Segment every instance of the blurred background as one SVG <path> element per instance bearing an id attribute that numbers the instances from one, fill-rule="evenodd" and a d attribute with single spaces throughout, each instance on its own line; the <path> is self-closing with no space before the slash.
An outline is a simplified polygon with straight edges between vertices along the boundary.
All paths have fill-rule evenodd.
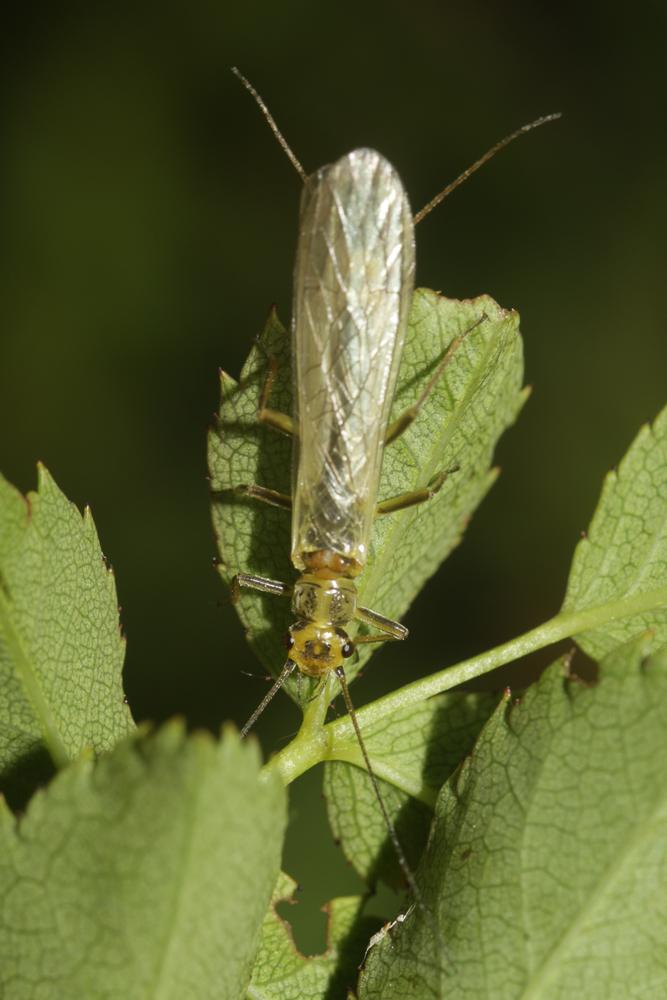
<path id="1" fill-rule="evenodd" d="M 460 2 L 270 3 L 231 5 L 195 0 L 187 5 L 19 5 L 5 23 L 2 39 L 2 267 L 0 271 L 0 470 L 23 491 L 34 488 L 36 459 L 44 461 L 71 501 L 92 506 L 104 552 L 114 567 L 127 642 L 125 686 L 136 719 L 162 720 L 176 713 L 215 731 L 225 718 L 242 723 L 267 688 L 214 571 L 206 478 L 205 435 L 218 401 L 218 365 L 235 376 L 272 303 L 288 321 L 300 181 L 229 67 L 237 63 L 261 93 L 308 171 L 361 144 L 378 148 L 396 165 L 416 210 L 503 134 L 544 113 L 562 111 L 565 118 L 516 142 L 442 205 L 418 229 L 418 282 L 457 298 L 487 293 L 521 313 L 532 399 L 498 451 L 504 474 L 471 524 L 467 537 L 407 616 L 411 646 L 384 650 L 353 691 L 358 702 L 512 637 L 555 613 L 561 601 L 572 551 L 593 510 L 605 472 L 617 462 L 636 433 L 667 402 L 667 351 L 662 303 L 667 228 L 666 19 L 662 4 L 556 4 Z M 311 916 L 324 899 L 360 888 L 327 833 L 316 773 L 295 785 L 285 868 L 303 884 L 298 938 L 307 949 L 323 943 L 324 919 Z M 279 697 L 257 729 L 266 753 L 283 744 L 298 723 L 293 704 Z M 531 677 L 554 655 L 550 651 L 526 667 Z"/>

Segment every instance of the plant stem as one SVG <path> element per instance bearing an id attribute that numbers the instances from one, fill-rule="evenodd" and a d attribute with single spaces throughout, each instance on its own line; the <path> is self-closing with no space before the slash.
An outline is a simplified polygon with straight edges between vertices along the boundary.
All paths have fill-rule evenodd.
<path id="1" fill-rule="evenodd" d="M 322 760 L 331 756 L 330 737 L 323 723 L 332 698 L 335 686 L 335 678 L 332 672 L 324 681 L 320 689 L 308 704 L 304 712 L 302 723 L 296 736 L 285 748 L 271 758 L 265 767 L 269 770 L 277 769 L 285 785 Z"/>
<path id="2" fill-rule="evenodd" d="M 451 689 L 521 657 L 569 637 L 577 636 L 613 621 L 667 606 L 667 587 L 629 596 L 598 606 L 570 612 L 561 612 L 541 625 L 506 643 L 429 676 L 413 682 L 357 710 L 358 721 L 363 729 L 389 715 Z M 272 758 L 266 767 L 278 770 L 285 785 L 320 761 L 337 757 L 336 747 L 355 738 L 352 723 L 347 715 L 317 730 L 314 711 L 310 719 L 308 712 L 298 734 L 292 742 Z M 321 702 L 317 714 L 321 719 Z"/>
<path id="3" fill-rule="evenodd" d="M 602 605 L 572 612 L 561 612 L 541 625 L 506 643 L 424 678 L 413 682 L 356 711 L 360 723 L 369 726 L 382 717 L 458 686 L 503 665 L 567 638 L 585 633 L 617 619 L 621 619 L 667 605 L 667 587 L 641 593 Z M 331 730 L 335 741 L 347 738 L 353 734 L 352 725 L 346 716 L 325 727 Z"/>

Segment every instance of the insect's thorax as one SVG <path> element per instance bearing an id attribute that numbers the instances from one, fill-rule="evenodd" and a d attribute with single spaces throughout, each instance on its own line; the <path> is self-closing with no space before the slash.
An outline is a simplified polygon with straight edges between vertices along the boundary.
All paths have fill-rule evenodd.
<path id="1" fill-rule="evenodd" d="M 346 577 L 326 578 L 310 573 L 305 573 L 298 578 L 293 588 L 292 608 L 296 617 L 302 620 L 322 625 L 345 626 L 354 616 L 356 609 L 356 589 L 353 581 Z"/>
<path id="2" fill-rule="evenodd" d="M 292 608 L 297 620 L 289 629 L 290 657 L 302 672 L 310 676 L 321 676 L 342 665 L 355 649 L 344 628 L 355 615 L 357 600 L 356 588 L 351 575 L 338 574 L 333 570 L 320 569 L 302 574 L 297 580 L 293 587 Z"/>

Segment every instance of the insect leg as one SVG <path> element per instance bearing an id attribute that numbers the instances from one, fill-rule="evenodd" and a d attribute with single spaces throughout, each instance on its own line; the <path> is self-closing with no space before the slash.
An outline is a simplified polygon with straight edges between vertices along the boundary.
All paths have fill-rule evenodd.
<path id="1" fill-rule="evenodd" d="M 226 490 L 217 491 L 216 496 L 224 497 L 226 495 L 246 496 L 251 498 L 282 509 L 291 510 L 292 506 L 292 499 L 290 495 L 268 488 L 260 486 L 256 484 L 239 484 Z"/>
<path id="2" fill-rule="evenodd" d="M 408 634 L 408 629 L 400 623 L 386 617 L 368 608 L 357 606 L 354 617 L 365 624 L 378 629 L 383 633 L 381 637 L 363 637 L 355 638 L 355 643 L 367 641 L 375 641 L 395 639 L 396 640 L 403 640 L 407 638 Z"/>
<path id="3" fill-rule="evenodd" d="M 293 436 L 294 432 L 294 425 L 292 417 L 279 411 L 266 408 L 258 411 L 258 419 L 263 423 L 275 430 L 288 436 Z"/>
<path id="4" fill-rule="evenodd" d="M 440 379 L 456 351 L 466 337 L 488 318 L 484 312 L 473 324 L 461 333 L 454 337 L 446 349 L 440 362 L 415 403 L 404 411 L 388 426 L 384 442 L 385 446 L 397 439 L 414 422 L 421 408 Z"/>
<path id="5" fill-rule="evenodd" d="M 267 406 L 278 369 L 277 361 L 275 356 L 269 356 L 269 366 L 260 395 L 258 406 L 257 419 L 281 433 L 291 436 L 294 434 L 294 424 L 290 415 L 272 409 Z"/>
<path id="6" fill-rule="evenodd" d="M 293 422 L 290 416 L 281 412 L 267 407 L 267 403 L 269 399 L 277 370 L 277 363 L 275 357 L 269 356 L 269 366 L 260 395 L 257 414 L 257 419 L 276 430 L 289 436 L 293 435 Z M 276 490 L 251 483 L 252 484 L 239 484 L 219 490 L 212 490 L 212 496 L 218 499 L 224 499 L 230 496 L 246 496 L 283 509 L 291 510 L 292 506 L 291 496 Z M 258 344 L 259 349 L 263 350 L 262 344 Z"/>
<path id="7" fill-rule="evenodd" d="M 379 642 L 385 642 L 405 638 L 402 636 L 397 636 L 384 633 L 380 633 L 376 634 L 373 634 L 357 636 L 354 637 L 354 645 L 365 644 Z"/>
<path id="8" fill-rule="evenodd" d="M 424 488 L 408 491 L 386 499 L 377 504 L 376 511 L 376 516 L 392 513 L 423 503 L 433 498 L 439 491 L 449 475 L 458 471 L 459 466 L 455 466 L 445 470 L 442 470 L 433 477 Z"/>
<path id="9" fill-rule="evenodd" d="M 230 585 L 232 603 L 237 603 L 240 598 L 241 588 L 245 588 L 252 589 L 277 596 L 291 596 L 292 590 L 291 586 L 280 581 L 276 581 L 265 577 L 241 573 L 234 575 Z"/>
<path id="10" fill-rule="evenodd" d="M 288 415 L 267 406 L 278 369 L 276 357 L 268 355 L 261 342 L 257 341 L 257 349 L 264 353 L 268 360 L 268 368 L 260 394 L 258 404 L 257 417 L 259 421 L 288 436 L 292 436 L 294 432 L 294 426 L 292 418 Z M 252 498 L 282 509 L 291 510 L 292 506 L 292 499 L 290 495 L 270 488 L 251 483 L 242 483 L 231 487 L 227 487 L 219 490 L 211 490 L 211 496 L 216 499 L 224 500 L 230 497 L 243 496 Z"/>

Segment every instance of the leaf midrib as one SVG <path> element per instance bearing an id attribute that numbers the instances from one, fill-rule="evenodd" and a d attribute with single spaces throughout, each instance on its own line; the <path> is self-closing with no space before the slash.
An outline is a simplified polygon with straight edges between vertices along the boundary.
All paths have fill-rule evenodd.
<path id="1" fill-rule="evenodd" d="M 202 790 L 206 776 L 205 763 L 199 771 L 197 783 L 193 794 L 185 842 L 180 853 L 180 862 L 177 866 L 178 875 L 172 897 L 171 914 L 167 917 L 159 956 L 155 964 L 155 975 L 153 985 L 147 990 L 146 997 L 161 998 L 169 993 L 162 994 L 163 978 L 167 969 L 171 968 L 170 957 L 176 929 L 179 924 L 179 917 L 185 894 L 186 888 L 189 884 L 189 873 L 193 855 L 194 834 Z"/>
<path id="2" fill-rule="evenodd" d="M 622 509 L 613 526 L 612 539 L 605 549 L 601 562 L 595 569 L 580 595 L 580 599 L 572 602 L 572 607 L 584 608 L 592 593 L 595 600 L 595 584 L 604 575 L 604 571 L 618 553 L 619 545 L 617 540 L 618 532 L 624 523 L 625 511 L 625 497 Z M 639 585 L 644 578 L 652 555 L 664 540 L 664 530 L 667 523 L 667 511 L 661 519 L 660 527 L 653 533 L 648 549 L 642 556 L 636 575 L 632 576 L 629 585 L 622 586 L 614 592 L 623 597 L 639 591 Z M 622 460 L 618 470 L 614 473 L 615 481 L 610 492 L 621 495 L 621 479 L 624 473 Z M 650 446 L 660 446 L 660 439 L 656 437 L 655 427 L 647 429 L 647 438 L 650 438 Z M 630 446 L 630 454 L 634 448 L 639 446 L 640 442 L 637 438 Z M 600 504 L 605 502 L 604 493 Z M 588 542 L 593 546 L 592 537 Z M 615 580 L 617 573 L 610 579 Z M 596 541 L 596 547 L 600 544 Z"/>
<path id="3" fill-rule="evenodd" d="M 14 623 L 13 606 L 2 586 L 0 586 L 0 628 L 4 634 L 10 656 L 13 660 L 26 700 L 31 707 L 48 750 L 56 766 L 60 769 L 69 763 L 70 757 L 60 734 L 58 726 L 44 695 L 37 670 L 25 647 L 23 638 Z"/>
<path id="4" fill-rule="evenodd" d="M 587 894 L 585 903 L 543 961 L 520 996 L 517 1000 L 538 1000 L 545 995 L 544 991 L 556 978 L 563 965 L 563 955 L 571 941 L 577 939 L 582 928 L 586 926 L 587 919 L 594 911 L 613 882 L 619 878 L 629 863 L 643 848 L 644 844 L 655 831 L 663 813 L 663 821 L 667 816 L 667 786 L 664 787 L 655 805 L 635 831 L 625 842 L 625 849 L 614 852 L 611 863 L 604 869 L 597 881 L 595 888 Z"/>

